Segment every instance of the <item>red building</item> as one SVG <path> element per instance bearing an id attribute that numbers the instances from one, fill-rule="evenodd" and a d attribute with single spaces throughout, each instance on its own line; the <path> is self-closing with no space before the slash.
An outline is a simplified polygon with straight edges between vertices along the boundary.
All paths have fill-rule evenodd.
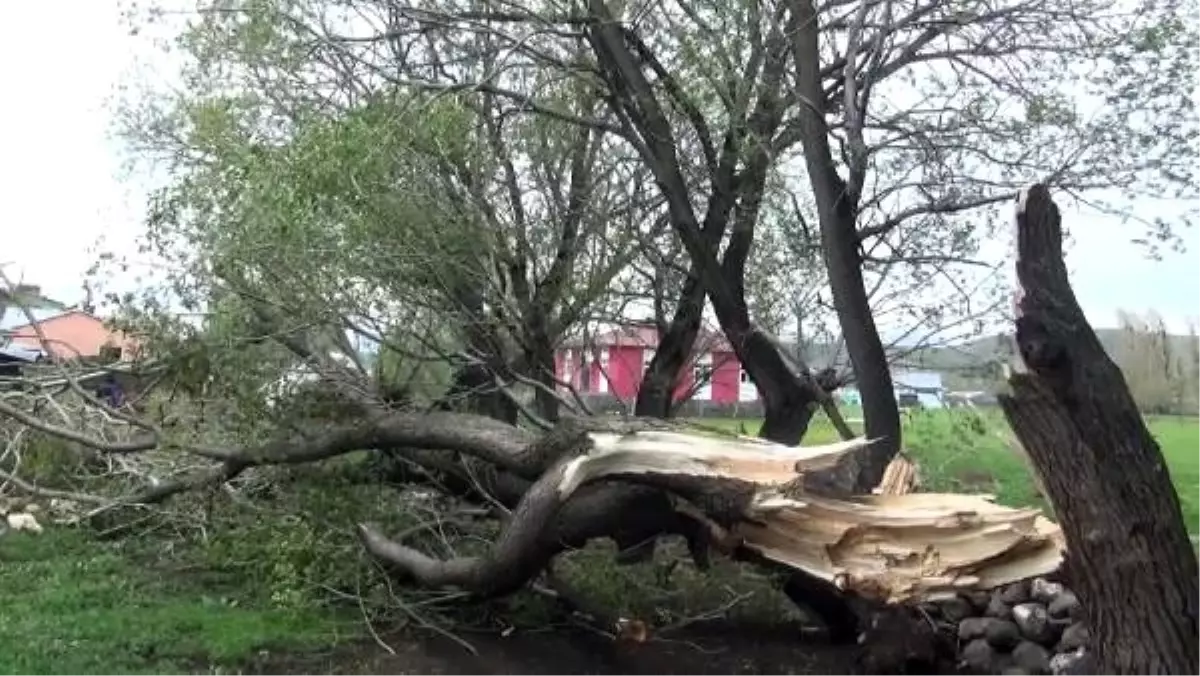
<path id="1" fill-rule="evenodd" d="M 556 376 L 561 382 L 569 384 L 582 394 L 610 394 L 623 401 L 631 401 L 635 398 L 644 372 L 651 360 L 658 345 L 658 332 L 652 324 L 638 323 L 622 326 L 590 338 L 585 342 L 577 338 L 565 341 L 555 355 Z M 742 369 L 740 362 L 721 332 L 702 330 L 697 339 L 690 365 L 682 374 L 675 393 L 676 401 L 687 399 L 725 403 L 757 401 L 758 391 Z"/>

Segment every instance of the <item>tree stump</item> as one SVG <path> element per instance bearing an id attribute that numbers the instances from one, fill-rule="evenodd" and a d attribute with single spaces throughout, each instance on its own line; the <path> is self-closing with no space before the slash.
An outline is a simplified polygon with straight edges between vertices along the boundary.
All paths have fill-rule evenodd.
<path id="1" fill-rule="evenodd" d="M 1022 192 L 1016 204 L 1017 253 L 1016 338 L 1020 359 L 1009 379 L 1010 392 L 1000 397 L 1001 407 L 1041 478 L 1063 530 L 1067 545 L 1066 572 L 1084 607 L 1098 673 L 1199 673 L 1197 560 L 1182 518 L 1179 500 L 1160 449 L 1145 424 L 1119 369 L 1105 352 L 1074 297 L 1063 258 L 1061 216 L 1046 187 L 1038 184 Z"/>

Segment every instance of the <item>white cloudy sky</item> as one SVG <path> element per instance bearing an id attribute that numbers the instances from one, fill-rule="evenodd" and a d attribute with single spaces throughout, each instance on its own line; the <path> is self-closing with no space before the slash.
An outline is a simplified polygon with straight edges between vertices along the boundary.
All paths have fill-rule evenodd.
<path id="1" fill-rule="evenodd" d="M 17 2 L 5 6 L 6 36 L 0 43 L 0 73 L 9 104 L 0 108 L 0 144 L 6 160 L 0 165 L 0 264 L 67 303 L 80 301 L 83 274 L 93 260 L 94 245 L 102 236 L 108 249 L 128 249 L 139 231 L 145 187 L 121 175 L 122 152 L 113 135 L 111 104 L 120 87 L 145 74 L 137 69 L 153 54 L 144 37 L 130 36 L 121 19 L 121 4 L 113 0 L 58 0 L 51 2 Z M 1093 324 L 1113 326 L 1117 309 L 1157 310 L 1176 331 L 1200 314 L 1200 277 L 1197 273 L 1200 232 L 1185 231 L 1186 252 L 1165 254 L 1162 261 L 1151 261 L 1130 241 L 1141 234 L 1140 228 L 1092 213 L 1066 212 L 1075 240 L 1069 255 L 1076 292 Z"/>

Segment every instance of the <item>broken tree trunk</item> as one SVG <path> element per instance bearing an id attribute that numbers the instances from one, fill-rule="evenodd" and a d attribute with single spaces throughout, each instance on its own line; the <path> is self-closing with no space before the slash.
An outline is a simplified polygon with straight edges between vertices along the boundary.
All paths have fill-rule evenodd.
<path id="1" fill-rule="evenodd" d="M 540 571 L 562 547 L 547 531 L 576 493 L 596 484 L 615 482 L 653 486 L 672 496 L 677 514 L 702 528 L 706 544 L 723 553 L 762 562 L 817 578 L 846 593 L 881 603 L 925 600 L 966 590 L 987 589 L 1031 576 L 1049 573 L 1059 566 L 1062 544 L 1057 527 L 1034 511 L 999 507 L 981 496 L 926 494 L 825 497 L 823 488 L 840 483 L 836 477 L 849 465 L 844 461 L 865 449 L 869 442 L 859 439 L 826 446 L 801 448 L 754 440 L 739 440 L 663 431 L 643 431 L 627 434 L 578 432 L 570 449 L 528 489 L 488 556 L 438 561 L 390 539 L 367 524 L 358 529 L 366 549 L 398 572 L 427 586 L 456 586 L 484 596 L 511 592 Z"/>
<path id="2" fill-rule="evenodd" d="M 1021 193 L 1016 208 L 1017 269 L 1016 336 L 1021 362 L 1009 380 L 1011 392 L 1000 398 L 1001 407 L 1040 475 L 1063 529 L 1070 550 L 1065 571 L 1085 610 L 1099 673 L 1198 673 L 1197 618 L 1197 560 L 1181 516 L 1180 504 L 1160 449 L 1146 427 L 1118 367 L 1107 356 L 1073 295 L 1063 258 L 1060 214 L 1045 185 L 1036 185 Z"/>

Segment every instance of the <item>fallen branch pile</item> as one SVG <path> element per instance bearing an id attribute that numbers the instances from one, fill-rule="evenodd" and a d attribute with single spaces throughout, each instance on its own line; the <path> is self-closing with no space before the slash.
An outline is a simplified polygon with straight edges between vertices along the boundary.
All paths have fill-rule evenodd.
<path id="1" fill-rule="evenodd" d="M 643 431 L 626 434 L 585 433 L 580 449 L 560 460 L 527 490 L 488 557 L 437 561 L 390 539 L 370 525 L 359 526 L 365 548 L 399 572 L 429 586 L 454 585 L 489 594 L 509 589 L 515 571 L 541 569 L 539 563 L 524 561 L 546 549 L 543 531 L 572 496 L 589 484 L 617 480 L 665 489 L 671 495 L 675 510 L 702 525 L 707 545 L 725 554 L 769 563 L 825 580 L 841 590 L 881 603 L 929 600 L 971 590 L 986 590 L 1057 569 L 1063 545 L 1059 528 L 1036 511 L 995 506 L 987 496 L 947 494 L 870 495 L 835 497 L 822 493 L 812 480 L 834 471 L 870 443 L 860 439 L 825 446 L 790 447 L 752 440 L 726 439 L 677 432 Z"/>

